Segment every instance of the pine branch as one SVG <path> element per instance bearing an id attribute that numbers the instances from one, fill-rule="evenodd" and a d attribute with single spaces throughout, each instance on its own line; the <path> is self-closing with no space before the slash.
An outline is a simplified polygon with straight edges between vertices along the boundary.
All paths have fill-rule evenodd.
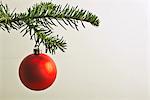
<path id="1" fill-rule="evenodd" d="M 38 43 L 43 43 L 45 45 L 46 51 L 46 53 L 48 49 L 50 53 L 55 54 L 55 50 L 60 49 L 63 53 L 65 48 L 66 50 L 66 43 L 63 39 L 63 36 L 60 40 L 57 34 L 57 36 L 54 36 L 50 35 L 49 38 L 46 34 L 38 32 L 37 35 L 40 40 L 39 39 L 40 42 Z"/>
<path id="2" fill-rule="evenodd" d="M 77 6 L 75 7 L 71 7 L 67 4 L 66 6 L 62 7 L 61 5 L 57 5 L 50 2 L 46 2 L 48 3 L 44 3 L 36 4 L 32 7 L 27 9 L 27 12 L 21 13 L 15 13 L 15 10 L 11 12 L 9 10 L 7 5 L 0 4 L 0 26 L 3 30 L 7 30 L 9 33 L 11 29 L 22 30 L 20 31 L 25 33 L 23 35 L 24 37 L 27 33 L 28 34 L 30 35 L 30 39 L 34 39 L 35 41 L 35 46 L 39 46 L 38 47 L 42 44 L 44 44 L 46 52 L 48 51 L 53 54 L 55 53 L 55 50 L 59 49 L 64 52 L 64 51 L 66 48 L 66 42 L 61 37 L 60 40 L 58 36 L 59 35 L 55 36 L 52 35 L 53 31 L 53 27 L 55 27 L 59 25 L 65 29 L 66 29 L 65 25 L 70 26 L 75 29 L 78 30 L 78 21 L 81 21 L 81 25 L 84 27 L 86 26 L 82 23 L 84 22 L 88 22 L 95 26 L 99 26 L 99 20 L 97 16 L 93 14 L 86 10 L 80 9 L 79 10 Z M 55 22 L 53 21 L 56 20 Z M 56 23 L 57 21 L 57 25 Z"/>

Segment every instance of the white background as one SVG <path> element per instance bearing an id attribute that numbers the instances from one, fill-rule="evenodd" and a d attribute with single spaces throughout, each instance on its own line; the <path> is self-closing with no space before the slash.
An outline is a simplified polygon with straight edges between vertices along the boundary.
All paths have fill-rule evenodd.
<path id="1" fill-rule="evenodd" d="M 19 79 L 18 72 L 19 65 L 23 59 L 23 58 L 32 53 L 34 42 L 30 40 L 28 35 L 23 38 L 19 31 L 13 31 L 9 34 L 1 30 L 0 31 L 0 100 L 148 100 L 149 93 L 150 73 L 150 34 L 150 25 L 149 27 L 150 20 L 150 16 L 148 4 L 148 0 L 53 0 L 54 3 L 65 5 L 67 3 L 73 6 L 77 5 L 81 8 L 87 9 L 100 17 L 101 22 L 99 27 L 95 27 L 89 24 L 90 23 L 85 23 L 86 27 L 85 29 L 81 26 L 79 32 L 69 27 L 68 27 L 67 31 L 60 27 L 56 28 L 55 31 L 66 39 L 68 43 L 68 48 L 65 53 L 57 52 L 56 55 L 49 55 L 53 58 L 57 65 L 58 73 L 57 78 L 54 84 L 49 88 L 43 91 L 38 92 L 29 90 L 23 86 Z M 3 3 L 7 3 L 9 7 L 13 10 L 15 7 L 17 12 L 22 12 L 26 10 L 26 8 L 30 7 L 34 4 L 40 2 L 41 0 L 3 0 Z M 44 1 L 51 1 L 49 0 L 42 0 Z"/>

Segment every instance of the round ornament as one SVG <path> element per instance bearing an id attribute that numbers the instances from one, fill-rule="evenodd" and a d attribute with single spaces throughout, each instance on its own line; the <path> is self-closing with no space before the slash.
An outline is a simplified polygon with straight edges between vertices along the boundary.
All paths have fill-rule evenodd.
<path id="1" fill-rule="evenodd" d="M 27 56 L 27 57 L 24 58 L 20 65 L 19 70 L 19 76 L 22 83 L 28 88 L 32 90 L 34 90 L 38 91 L 43 90 L 51 86 L 55 80 L 56 79 L 57 71 L 55 63 L 52 59 L 51 57 L 50 57 L 45 54 L 39 53 L 39 51 L 35 51 L 35 53 Z"/>

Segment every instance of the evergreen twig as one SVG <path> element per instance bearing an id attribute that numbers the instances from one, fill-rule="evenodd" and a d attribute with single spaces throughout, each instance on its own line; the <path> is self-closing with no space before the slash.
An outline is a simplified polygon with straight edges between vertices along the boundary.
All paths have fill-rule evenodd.
<path id="1" fill-rule="evenodd" d="M 29 33 L 31 40 L 34 36 L 35 44 L 35 46 L 39 46 L 38 47 L 42 44 L 40 43 L 44 44 L 46 53 L 48 51 L 53 54 L 54 54 L 57 49 L 59 49 L 64 52 L 66 48 L 66 42 L 63 38 L 59 38 L 59 36 L 54 36 L 52 35 L 53 31 L 52 32 L 53 28 L 54 27 L 59 25 L 65 29 L 67 28 L 64 25 L 70 26 L 75 29 L 78 30 L 78 21 L 81 21 L 81 25 L 84 27 L 83 21 L 88 22 L 95 26 L 99 26 L 99 20 L 97 16 L 86 10 L 81 9 L 78 9 L 78 6 L 74 7 L 70 7 L 67 3 L 67 5 L 63 7 L 60 5 L 53 4 L 52 2 L 47 2 L 45 3 L 41 2 L 40 4 L 36 4 L 32 7 L 27 9 L 27 12 L 21 13 L 15 13 L 15 11 L 14 9 L 11 13 L 9 10 L 8 6 L 1 3 L 0 6 L 0 28 L 9 32 L 10 32 L 11 29 L 19 30 L 20 28 L 21 32 L 24 32 L 23 36 L 24 36 Z M 53 21 L 56 20 L 57 24 Z"/>

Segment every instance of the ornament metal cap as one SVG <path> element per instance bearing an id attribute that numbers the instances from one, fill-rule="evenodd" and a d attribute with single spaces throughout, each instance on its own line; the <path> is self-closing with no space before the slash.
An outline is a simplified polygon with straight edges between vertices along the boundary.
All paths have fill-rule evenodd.
<path id="1" fill-rule="evenodd" d="M 39 55 L 40 53 L 40 49 L 39 48 L 35 48 L 34 47 L 33 52 L 35 55 Z"/>

